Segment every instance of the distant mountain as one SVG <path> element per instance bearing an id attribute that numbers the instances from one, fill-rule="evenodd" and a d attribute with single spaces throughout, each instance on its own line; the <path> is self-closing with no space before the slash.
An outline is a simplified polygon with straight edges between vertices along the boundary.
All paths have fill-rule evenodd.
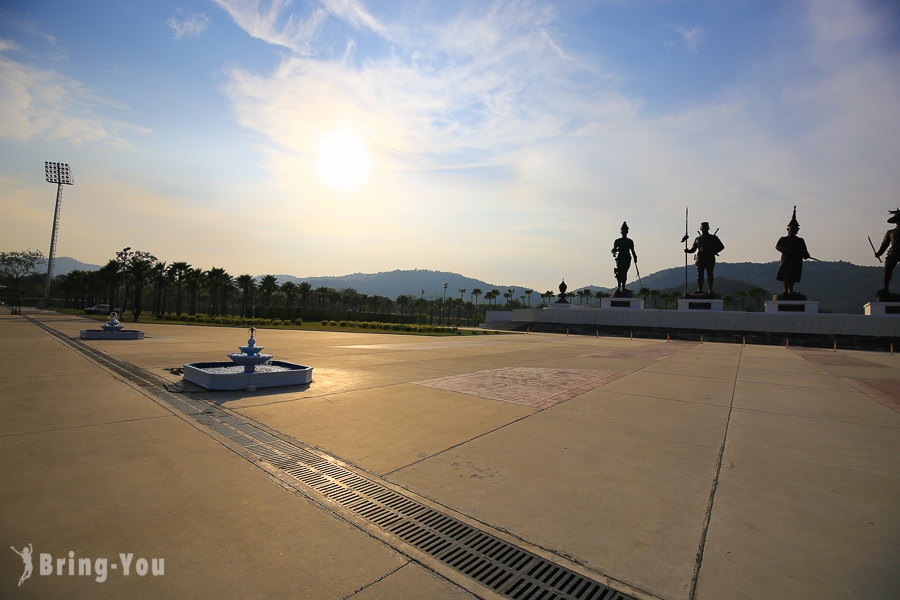
<path id="1" fill-rule="evenodd" d="M 66 274 L 74 270 L 93 271 L 99 270 L 102 266 L 85 263 L 69 257 L 55 257 L 54 275 L 59 275 Z M 42 265 L 42 270 L 46 273 L 47 264 L 45 259 Z"/>
<path id="2" fill-rule="evenodd" d="M 444 296 L 444 283 L 448 284 L 446 290 L 447 297 L 459 297 L 459 289 L 467 290 L 464 295 L 467 300 L 473 289 L 481 289 L 484 293 L 496 288 L 505 294 L 508 289 L 515 289 L 514 295 L 517 299 L 524 294 L 525 286 L 498 285 L 467 277 L 455 273 L 417 269 L 415 270 L 399 270 L 369 274 L 358 273 L 341 276 L 307 277 L 302 278 L 290 275 L 276 275 L 280 284 L 290 280 L 296 283 L 307 282 L 314 288 L 321 287 L 328 287 L 336 289 L 353 288 L 358 292 L 369 295 L 379 295 L 394 299 L 400 295 L 408 294 L 417 298 L 422 297 L 422 290 L 426 299 L 436 299 Z M 538 295 L 541 290 L 535 290 L 531 300 L 534 305 L 541 300 Z M 497 303 L 503 303 L 502 295 Z"/>
<path id="3" fill-rule="evenodd" d="M 864 305 L 875 299 L 875 291 L 881 288 L 882 268 L 873 266 L 861 266 L 846 262 L 826 262 L 804 261 L 802 281 L 795 286 L 795 290 L 806 295 L 811 300 L 819 300 L 820 311 L 844 314 L 862 314 Z M 718 263 L 715 268 L 716 282 L 716 291 L 726 294 L 745 288 L 738 287 L 734 290 L 726 289 L 726 279 L 764 288 L 772 295 L 783 292 L 783 285 L 775 279 L 778 268 L 778 261 L 767 263 Z M 685 276 L 685 267 L 677 267 L 656 272 L 643 278 L 644 287 L 663 290 L 672 289 L 684 290 Z M 697 280 L 694 264 L 688 266 L 688 290 L 696 290 Z M 637 290 L 638 283 L 633 281 L 629 286 Z"/>
<path id="4" fill-rule="evenodd" d="M 276 275 L 279 283 L 307 281 L 312 287 L 351 288 L 366 295 L 379 295 L 394 299 L 403 293 L 419 298 L 425 289 L 425 299 L 436 299 L 444 296 L 444 283 L 448 283 L 446 292 L 448 297 L 457 297 L 460 289 L 466 289 L 464 296 L 468 300 L 472 289 L 478 288 L 485 292 L 496 289 L 504 293 L 509 289 L 515 289 L 515 298 L 519 300 L 527 288 L 523 286 L 498 285 L 448 272 L 418 269 L 414 270 L 399 270 L 369 274 L 357 273 L 343 276 L 299 277 L 288 275 Z M 846 262 L 823 262 L 805 261 L 802 280 L 796 287 L 798 291 L 820 302 L 820 311 L 844 314 L 862 314 L 864 305 L 874 299 L 875 291 L 881 288 L 882 267 L 861 266 Z M 716 291 L 724 295 L 758 286 L 766 289 L 769 297 L 782 291 L 782 284 L 775 279 L 779 263 L 723 263 L 716 264 Z M 644 276 L 640 282 L 632 281 L 627 287 L 636 291 L 642 287 L 666 291 L 684 291 L 685 267 L 675 267 Z M 90 271 L 99 270 L 101 266 L 84 263 L 68 257 L 57 257 L 55 275 L 64 274 L 76 269 Z M 696 270 L 691 263 L 688 268 L 688 284 L 690 292 L 696 288 Z M 585 286 L 593 292 L 601 291 L 610 292 L 614 289 L 595 286 Z M 532 306 L 540 302 L 539 294 L 544 290 L 536 290 L 531 299 Z M 569 288 L 568 292 L 573 293 L 583 288 Z M 497 304 L 503 305 L 502 294 Z"/>

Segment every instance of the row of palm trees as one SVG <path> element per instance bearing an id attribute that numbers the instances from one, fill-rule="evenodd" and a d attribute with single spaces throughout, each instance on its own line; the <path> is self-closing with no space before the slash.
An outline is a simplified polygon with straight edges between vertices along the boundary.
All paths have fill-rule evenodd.
<path id="1" fill-rule="evenodd" d="M 469 301 L 465 299 L 466 289 L 458 289 L 459 297 L 441 298 L 430 300 L 410 294 L 401 295 L 393 300 L 384 296 L 359 293 L 354 288 L 336 289 L 324 286 L 313 288 L 310 283 L 288 281 L 280 284 L 275 275 L 265 275 L 258 278 L 248 274 L 232 276 L 222 268 L 201 269 L 184 262 L 167 263 L 146 252 L 125 248 L 98 271 L 75 270 L 55 279 L 58 294 L 65 296 L 65 306 L 79 309 L 99 303 L 106 303 L 125 312 L 130 310 L 136 319 L 146 310 L 155 314 L 172 313 L 176 315 L 201 313 L 213 316 L 235 315 L 251 317 L 255 307 L 299 307 L 388 314 L 397 312 L 401 315 L 427 315 L 431 323 L 436 316 L 442 322 L 465 317 L 470 321 L 479 309 L 478 301 L 481 297 L 492 307 L 497 307 L 497 299 L 502 295 L 507 301 L 507 308 L 522 307 L 527 296 L 529 306 L 532 290 L 525 290 L 521 305 L 515 298 L 516 289 L 482 291 L 476 288 L 469 292 Z"/>

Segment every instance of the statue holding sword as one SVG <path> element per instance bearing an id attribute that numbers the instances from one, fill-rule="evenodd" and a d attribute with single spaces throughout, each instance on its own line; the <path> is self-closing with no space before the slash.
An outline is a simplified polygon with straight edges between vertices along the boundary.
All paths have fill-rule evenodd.
<path id="1" fill-rule="evenodd" d="M 626 221 L 622 223 L 621 231 L 622 237 L 616 240 L 611 251 L 616 261 L 616 268 L 613 270 L 617 281 L 617 289 L 613 297 L 632 297 L 633 291 L 625 288 L 629 269 L 633 257 L 636 270 L 637 268 L 637 256 L 634 249 L 634 242 L 628 236 L 629 229 Z"/>
<path id="2" fill-rule="evenodd" d="M 884 262 L 883 281 L 884 288 L 876 293 L 878 301 L 887 302 L 900 301 L 900 295 L 889 293 L 889 286 L 894 268 L 900 260 L 900 209 L 887 211 L 892 215 L 886 222 L 895 224 L 894 228 L 887 231 L 878 250 L 875 250 L 875 257 L 881 260 L 881 256 L 886 253 Z M 874 251 L 874 246 L 869 238 L 870 243 Z"/>

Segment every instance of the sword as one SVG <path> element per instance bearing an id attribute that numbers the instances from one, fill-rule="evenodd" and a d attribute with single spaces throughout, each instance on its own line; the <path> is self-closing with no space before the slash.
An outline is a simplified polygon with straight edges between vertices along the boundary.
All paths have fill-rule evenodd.
<path id="1" fill-rule="evenodd" d="M 638 275 L 640 288 L 643 288 L 641 277 L 640 275 L 638 265 L 636 260 L 635 262 L 635 267 L 637 275 Z"/>
<path id="2" fill-rule="evenodd" d="M 872 249 L 880 263 L 882 263 L 883 262 L 881 258 L 878 254 L 870 237 L 871 236 L 867 236 L 869 242 Z"/>

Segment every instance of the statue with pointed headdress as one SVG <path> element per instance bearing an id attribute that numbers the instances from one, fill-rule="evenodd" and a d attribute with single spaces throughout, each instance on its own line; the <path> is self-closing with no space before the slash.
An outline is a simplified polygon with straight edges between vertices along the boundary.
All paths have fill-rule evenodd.
<path id="1" fill-rule="evenodd" d="M 617 282 L 617 289 L 613 296 L 618 297 L 632 297 L 632 291 L 625 288 L 629 268 L 633 257 L 636 265 L 637 257 L 634 248 L 634 243 L 628 236 L 629 229 L 626 221 L 622 223 L 621 230 L 622 237 L 616 240 L 611 251 L 616 261 L 616 265 L 614 272 Z"/>
<path id="2" fill-rule="evenodd" d="M 801 280 L 803 261 L 811 258 L 804 240 L 797 235 L 800 227 L 796 217 L 796 206 L 794 206 L 793 214 L 787 226 L 788 235 L 780 238 L 775 247 L 777 251 L 782 252 L 776 279 L 784 284 L 784 294 L 777 299 L 805 300 L 805 296 L 794 292 L 794 285 Z"/>
<path id="3" fill-rule="evenodd" d="M 875 256 L 880 259 L 881 255 L 886 253 L 884 264 L 883 281 L 884 288 L 876 293 L 879 301 L 896 301 L 900 300 L 900 295 L 889 293 L 889 286 L 894 268 L 900 260 L 900 209 L 887 211 L 892 215 L 886 222 L 895 224 L 895 227 L 886 232 L 879 249 L 875 252 Z"/>

